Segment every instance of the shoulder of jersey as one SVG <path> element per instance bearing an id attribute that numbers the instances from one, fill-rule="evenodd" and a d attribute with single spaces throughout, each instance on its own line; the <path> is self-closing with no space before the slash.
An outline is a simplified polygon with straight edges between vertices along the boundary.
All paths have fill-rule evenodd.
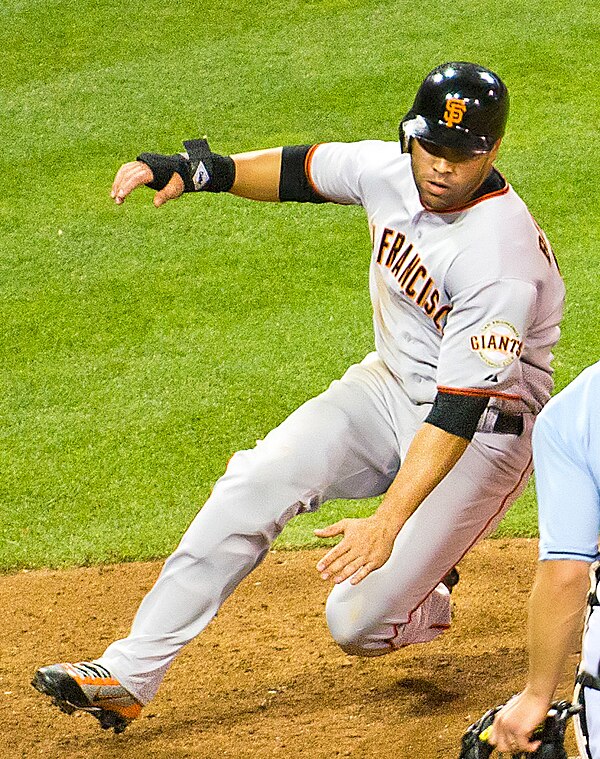
<path id="1" fill-rule="evenodd" d="M 479 234 L 498 240 L 508 237 L 512 238 L 515 243 L 531 234 L 537 234 L 537 227 L 526 204 L 509 183 L 505 180 L 504 188 L 483 196 L 465 207 L 470 213 L 466 216 L 470 217 L 471 222 L 478 225 Z"/>
<path id="2" fill-rule="evenodd" d="M 374 161 L 380 160 L 388 163 L 396 159 L 405 161 L 410 159 L 410 155 L 402 153 L 399 141 L 388 141 L 371 139 L 373 140 L 365 140 L 355 143 L 357 150 L 365 155 L 367 155 Z"/>
<path id="3" fill-rule="evenodd" d="M 552 259 L 550 248 L 540 245 L 541 234 L 526 206 L 516 193 L 510 190 L 507 194 L 489 198 L 472 207 L 469 212 L 456 217 L 457 229 L 453 238 L 461 254 L 454 260 L 452 268 L 455 275 L 468 281 L 503 279 L 514 279 L 525 281 L 553 283 L 557 290 L 562 290 L 560 274 Z"/>
<path id="4" fill-rule="evenodd" d="M 356 155 L 363 178 L 369 177 L 372 183 L 370 188 L 375 191 L 381 190 L 381 183 L 387 178 L 394 178 L 394 182 L 412 177 L 410 155 L 402 152 L 399 142 L 376 140 L 366 140 L 356 144 L 357 151 Z"/>

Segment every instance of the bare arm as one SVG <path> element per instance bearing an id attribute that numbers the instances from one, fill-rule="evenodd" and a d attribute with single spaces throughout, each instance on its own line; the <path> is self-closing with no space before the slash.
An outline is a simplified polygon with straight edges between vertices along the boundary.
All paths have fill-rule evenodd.
<path id="1" fill-rule="evenodd" d="M 265 201 L 278 201 L 282 147 L 237 154 L 231 157 L 235 164 L 235 180 L 230 193 L 250 199 Z M 132 161 L 121 166 L 116 175 L 112 186 L 111 195 L 117 205 L 122 204 L 127 196 L 137 188 L 153 181 L 153 172 L 146 163 L 139 161 Z M 153 200 L 154 206 L 159 207 L 170 200 L 180 197 L 184 189 L 184 184 L 180 175 L 175 173 L 163 189 L 156 192 Z"/>
<path id="2" fill-rule="evenodd" d="M 236 170 L 235 180 L 230 192 L 235 195 L 254 200 L 275 202 L 279 200 L 279 187 L 282 153 L 282 147 L 268 149 L 232 155 Z"/>
<path id="3" fill-rule="evenodd" d="M 330 537 L 344 533 L 344 539 L 326 554 L 316 567 L 324 580 L 332 577 L 337 584 L 350 577 L 352 584 L 357 584 L 371 572 L 384 564 L 390 556 L 396 536 L 411 515 L 460 459 L 469 444 L 468 440 L 425 422 L 415 435 L 400 470 L 376 512 L 366 519 L 344 519 L 328 527 L 314 532 L 320 537 Z"/>
<path id="4" fill-rule="evenodd" d="M 589 583 L 589 564 L 583 561 L 558 560 L 539 562 L 536 577 L 529 604 L 529 630 L 530 670 L 528 688 L 535 695 L 551 700 L 555 690 L 564 671 L 564 666 L 568 656 L 573 650 L 578 641 Z"/>
<path id="5" fill-rule="evenodd" d="M 378 510 L 378 514 L 388 522 L 397 526 L 397 533 L 410 516 L 456 464 L 470 443 L 467 439 L 447 432 L 439 427 L 426 423 L 418 431 L 412 441 L 402 466 Z"/>
<path id="6" fill-rule="evenodd" d="M 489 740 L 500 751 L 534 751 L 539 742 L 530 742 L 531 733 L 544 719 L 564 671 L 568 656 L 574 649 L 580 631 L 589 583 L 589 566 L 586 562 L 570 560 L 539 561 L 535 581 L 529 603 L 529 675 L 525 690 L 508 703 L 496 716 Z"/>

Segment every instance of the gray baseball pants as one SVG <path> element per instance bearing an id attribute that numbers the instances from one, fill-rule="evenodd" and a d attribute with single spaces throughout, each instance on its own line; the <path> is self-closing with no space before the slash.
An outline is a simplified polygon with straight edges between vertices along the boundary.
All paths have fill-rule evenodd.
<path id="1" fill-rule="evenodd" d="M 140 605 L 128 637 L 111 644 L 99 661 L 143 704 L 152 700 L 167 670 L 180 649 L 205 628 L 237 585 L 259 564 L 288 520 L 300 513 L 315 510 L 327 500 L 373 497 L 387 492 L 415 433 L 431 409 L 429 404 L 413 404 L 403 387 L 374 353 L 369 355 L 321 394 L 305 403 L 252 449 L 236 452 L 208 499 L 165 564 L 155 584 Z M 450 598 L 440 580 L 484 534 L 493 529 L 525 485 L 531 470 L 530 440 L 532 421 L 529 417 L 520 436 L 478 432 L 457 465 L 418 508 L 399 533 L 390 560 L 355 587 L 347 581 L 333 587 L 325 611 L 332 636 L 347 653 L 371 656 L 384 654 L 411 643 L 430 641 L 450 625 Z M 315 569 L 314 582 L 321 582 Z"/>

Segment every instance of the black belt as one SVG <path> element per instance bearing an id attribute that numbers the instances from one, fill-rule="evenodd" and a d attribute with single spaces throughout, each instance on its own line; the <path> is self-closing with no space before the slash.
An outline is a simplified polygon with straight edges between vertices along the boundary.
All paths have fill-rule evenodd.
<path id="1" fill-rule="evenodd" d="M 493 427 L 493 433 L 502 434 L 506 434 L 521 435 L 524 429 L 523 414 L 511 414 L 500 412 L 498 415 Z"/>

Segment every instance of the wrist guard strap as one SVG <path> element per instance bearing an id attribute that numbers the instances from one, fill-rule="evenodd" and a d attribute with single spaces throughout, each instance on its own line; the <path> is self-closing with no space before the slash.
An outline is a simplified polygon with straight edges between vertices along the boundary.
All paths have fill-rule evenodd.
<path id="1" fill-rule="evenodd" d="M 159 191 L 167 185 L 174 173 L 179 173 L 184 183 L 184 192 L 196 192 L 200 191 L 217 192 L 225 192 L 230 190 L 235 180 L 235 163 L 231 157 L 212 153 L 206 139 L 185 141 L 184 146 L 187 152 L 183 154 L 166 155 L 153 153 L 143 153 L 138 156 L 137 160 L 147 164 L 153 172 L 153 181 L 146 185 L 152 189 Z"/>

